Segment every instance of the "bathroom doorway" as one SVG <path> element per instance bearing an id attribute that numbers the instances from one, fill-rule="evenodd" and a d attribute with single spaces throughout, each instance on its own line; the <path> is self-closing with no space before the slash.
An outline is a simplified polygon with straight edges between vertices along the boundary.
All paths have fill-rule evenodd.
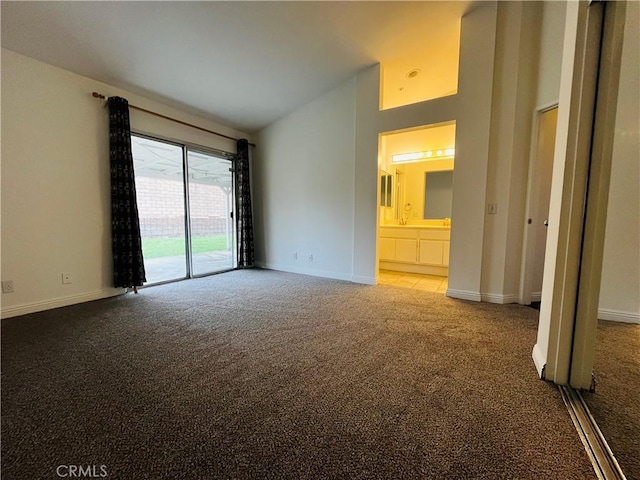
<path id="1" fill-rule="evenodd" d="M 536 118 L 533 135 L 534 139 L 529 170 L 526 217 L 523 247 L 523 260 L 520 287 L 520 304 L 538 306 L 541 298 L 549 207 L 552 174 L 553 170 L 554 153 L 558 110 L 557 103 L 536 110 Z"/>
<path id="2" fill-rule="evenodd" d="M 455 158 L 455 121 L 381 134 L 380 141 L 378 187 L 379 197 L 378 239 L 378 283 L 441 293 L 446 293 L 448 285 L 448 274 L 452 213 L 453 177 Z"/>

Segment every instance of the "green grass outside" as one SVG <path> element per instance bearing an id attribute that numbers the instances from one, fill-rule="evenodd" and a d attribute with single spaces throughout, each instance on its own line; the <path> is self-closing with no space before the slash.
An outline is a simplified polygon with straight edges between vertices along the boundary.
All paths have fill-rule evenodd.
<path id="1" fill-rule="evenodd" d="M 184 238 L 176 237 L 160 237 L 152 238 L 142 239 L 143 254 L 145 259 L 159 258 L 171 256 L 185 255 L 185 242 Z M 192 249 L 194 254 L 225 250 L 227 249 L 226 236 L 223 234 L 220 235 L 195 237 L 192 238 Z"/>

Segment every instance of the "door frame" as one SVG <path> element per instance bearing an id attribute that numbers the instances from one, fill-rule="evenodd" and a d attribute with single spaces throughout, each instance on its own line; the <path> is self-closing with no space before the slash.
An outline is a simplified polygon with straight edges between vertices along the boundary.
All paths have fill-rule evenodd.
<path id="1" fill-rule="evenodd" d="M 534 266 L 534 261 L 536 260 L 535 237 L 535 229 L 529 228 L 528 220 L 533 217 L 532 213 L 537 213 L 537 204 L 534 204 L 534 187 L 538 182 L 537 170 L 539 147 L 539 137 L 541 121 L 543 114 L 558 108 L 558 100 L 536 107 L 533 114 L 532 129 L 530 146 L 526 201 L 524 223 L 523 240 L 520 281 L 519 290 L 519 304 L 529 305 L 533 301 L 532 296 L 532 278 Z"/>
<path id="2" fill-rule="evenodd" d="M 595 379 L 593 374 L 604 246 L 616 119 L 626 7 L 626 2 L 615 1 L 605 3 L 597 87 L 587 190 L 585 206 L 584 228 L 579 277 L 569 383 L 573 388 L 595 390 Z"/>
<path id="3" fill-rule="evenodd" d="M 561 385 L 568 385 L 573 343 L 576 305 L 584 221 L 584 201 L 586 193 L 596 93 L 599 52 L 604 4 L 597 2 L 568 2 L 566 8 L 562 69 L 560 83 L 558 119 L 554 159 L 541 305 L 538 326 L 537 341 L 533 349 L 532 356 L 540 377 Z"/>
<path id="4" fill-rule="evenodd" d="M 567 7 L 556 141 L 542 297 L 537 339 L 531 355 L 541 378 L 579 389 L 592 389 L 592 368 L 595 355 L 595 343 L 605 223 L 608 200 L 608 187 L 614 131 L 611 127 L 615 115 L 626 6 L 625 1 L 593 2 L 568 2 Z"/>

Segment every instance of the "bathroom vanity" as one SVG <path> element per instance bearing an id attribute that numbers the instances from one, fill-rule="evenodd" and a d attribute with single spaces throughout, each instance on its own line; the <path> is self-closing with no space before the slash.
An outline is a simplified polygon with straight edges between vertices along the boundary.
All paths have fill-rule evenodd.
<path id="1" fill-rule="evenodd" d="M 450 236 L 450 226 L 420 225 L 388 225 L 380 227 L 379 236 L 379 268 L 382 269 L 433 275 L 448 276 Z"/>

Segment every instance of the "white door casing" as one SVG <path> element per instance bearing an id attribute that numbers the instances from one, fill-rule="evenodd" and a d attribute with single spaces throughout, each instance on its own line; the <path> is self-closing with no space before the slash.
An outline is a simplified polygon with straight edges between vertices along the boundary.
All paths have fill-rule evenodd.
<path id="1" fill-rule="evenodd" d="M 537 340 L 532 355 L 538 372 L 541 377 L 563 385 L 568 383 L 570 367 L 583 230 L 584 202 L 586 191 L 593 122 L 601 30 L 604 5 L 600 3 L 567 2 L 558 112 L 558 119 L 550 200 L 549 219 Z"/>
<path id="2" fill-rule="evenodd" d="M 567 11 L 554 162 L 541 308 L 537 342 L 533 350 L 533 358 L 540 376 L 561 385 L 569 384 L 575 388 L 591 388 L 601 271 L 616 108 L 625 13 L 625 2 L 568 2 Z"/>

